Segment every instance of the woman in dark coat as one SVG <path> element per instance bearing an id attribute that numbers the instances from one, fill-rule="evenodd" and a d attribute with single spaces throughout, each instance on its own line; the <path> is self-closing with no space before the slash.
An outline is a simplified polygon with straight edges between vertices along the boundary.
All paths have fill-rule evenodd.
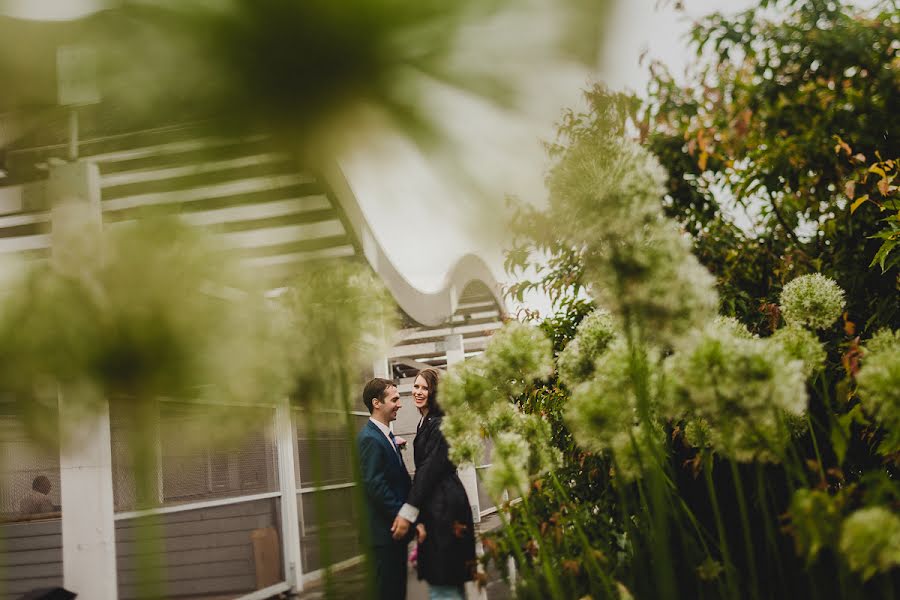
<path id="1" fill-rule="evenodd" d="M 418 576 L 429 583 L 429 595 L 431 599 L 464 599 L 463 584 L 475 577 L 476 559 L 473 517 L 465 489 L 457 474 L 457 469 L 448 456 L 448 444 L 441 430 L 442 412 L 437 401 L 438 371 L 434 369 L 425 369 L 416 377 L 413 388 L 413 400 L 422 417 L 414 440 L 414 459 L 416 470 L 412 488 L 406 503 L 419 509 L 419 522 L 425 525 L 426 537 L 418 546 Z"/>

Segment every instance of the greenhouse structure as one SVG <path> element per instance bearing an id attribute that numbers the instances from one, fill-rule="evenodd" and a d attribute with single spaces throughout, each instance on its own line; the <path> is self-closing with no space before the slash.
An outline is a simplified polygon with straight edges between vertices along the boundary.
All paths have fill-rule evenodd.
<path id="1" fill-rule="evenodd" d="M 203 417 L 207 404 L 158 400 L 157 422 L 145 424 L 157 433 L 157 507 L 140 510 L 135 505 L 135 477 L 124 448 L 127 432 L 114 408 L 91 417 L 87 429 L 51 448 L 34 443 L 13 410 L 0 410 L 0 598 L 15 598 L 34 588 L 60 584 L 91 600 L 136 597 L 137 564 L 146 548 L 134 543 L 149 516 L 160 528 L 162 537 L 156 545 L 169 598 L 265 598 L 309 585 L 324 574 L 319 529 L 329 528 L 330 562 L 335 568 L 349 567 L 361 559 L 354 519 L 352 464 L 347 438 L 338 426 L 307 431 L 296 407 L 287 401 L 230 408 L 245 412 L 253 430 L 228 446 L 183 443 L 192 421 Z M 426 294 L 412 287 L 385 253 L 357 201 L 352 184 L 335 161 L 313 172 L 261 136 L 219 137 L 200 123 L 118 131 L 87 128 L 80 139 L 40 139 L 33 135 L 0 141 L 4 161 L 0 187 L 0 254 L 45 262 L 64 250 L 65 236 L 58 231 L 61 204 L 78 203 L 83 217 L 109 229 L 139 218 L 149 209 L 175 214 L 186 223 L 215 233 L 247 266 L 264 275 L 272 290 L 285 283 L 308 261 L 337 259 L 366 263 L 392 294 L 403 326 L 392 350 L 359 376 L 359 387 L 372 376 L 393 378 L 408 399 L 414 375 L 425 366 L 445 367 L 481 351 L 504 317 L 504 304 L 492 274 L 481 259 L 467 254 L 450 271 L 441 290 Z M 477 468 L 462 471 L 476 521 L 494 508 L 477 483 Z M 418 415 L 409 400 L 395 423 L 395 431 L 412 442 Z M 321 458 L 322 477 L 314 484 L 309 449 L 315 445 Z M 351 418 L 363 426 L 369 415 L 357 396 Z M 324 493 L 329 514 L 316 516 L 312 497 Z M 62 405 L 59 420 L 68 418 Z"/>

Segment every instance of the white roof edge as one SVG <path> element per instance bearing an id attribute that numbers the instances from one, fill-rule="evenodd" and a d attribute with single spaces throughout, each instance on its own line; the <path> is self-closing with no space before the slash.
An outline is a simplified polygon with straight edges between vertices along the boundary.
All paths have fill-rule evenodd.
<path id="1" fill-rule="evenodd" d="M 473 254 L 465 254 L 448 270 L 441 288 L 434 292 L 424 292 L 413 286 L 400 272 L 389 258 L 374 234 L 358 203 L 351 184 L 336 160 L 323 167 L 324 178 L 347 217 L 368 262 L 380 276 L 402 310 L 420 325 L 432 327 L 444 323 L 455 313 L 459 300 L 467 285 L 473 282 L 480 282 L 486 285 L 502 313 L 506 312 L 499 285 L 487 264 L 479 257 Z"/>

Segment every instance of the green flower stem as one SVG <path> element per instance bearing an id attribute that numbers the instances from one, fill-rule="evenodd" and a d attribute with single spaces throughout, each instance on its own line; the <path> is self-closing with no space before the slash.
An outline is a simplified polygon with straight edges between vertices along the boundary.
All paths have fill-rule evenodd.
<path id="1" fill-rule="evenodd" d="M 548 559 L 550 554 L 542 545 L 538 550 L 542 570 L 550 588 L 552 598 L 562 600 L 567 598 L 562 592 L 557 572 L 553 568 L 553 566 Z M 525 491 L 520 489 L 519 492 L 526 516 L 524 522 L 529 534 L 536 542 L 543 541 L 534 522 Z"/>
<path id="2" fill-rule="evenodd" d="M 740 473 L 737 464 L 734 460 L 729 460 L 734 485 L 737 498 L 743 533 L 746 558 L 749 570 L 750 579 L 752 583 L 751 588 L 751 594 L 754 600 L 759 600 L 759 584 L 758 575 L 748 512 L 747 505 Z"/>
<path id="3" fill-rule="evenodd" d="M 523 573 L 534 572 L 534 567 L 527 559 L 522 550 L 522 543 L 519 539 L 514 527 L 511 524 L 510 520 L 506 518 L 505 514 L 500 502 L 495 499 L 495 504 L 500 507 L 497 512 L 501 522 L 502 530 L 512 538 L 511 548 L 520 568 Z"/>
<path id="4" fill-rule="evenodd" d="M 713 461 L 712 455 L 707 455 L 707 464 L 704 470 L 704 475 L 716 524 L 719 540 L 719 544 L 725 569 L 726 586 L 731 597 L 736 599 L 741 597 L 734 579 L 735 568 L 730 553 L 725 533 L 725 529 L 714 484 L 712 477 Z"/>
<path id="5" fill-rule="evenodd" d="M 826 479 L 822 457 L 821 455 L 813 421 L 809 412 L 807 410 L 806 419 L 817 461 L 819 474 L 823 483 Z"/>
<path id="6" fill-rule="evenodd" d="M 762 521 L 767 524 L 771 524 L 776 522 L 769 508 L 769 489 L 766 483 L 765 476 L 763 472 L 763 466 L 758 463 L 755 465 L 756 479 L 756 484 L 760 510 L 762 514 Z M 782 561 L 778 559 L 780 552 L 774 535 L 773 534 L 774 529 L 771 525 L 763 528 L 765 536 L 767 555 L 770 559 L 774 556 L 775 560 L 771 561 L 775 566 L 779 583 L 784 585 L 785 579 Z"/>

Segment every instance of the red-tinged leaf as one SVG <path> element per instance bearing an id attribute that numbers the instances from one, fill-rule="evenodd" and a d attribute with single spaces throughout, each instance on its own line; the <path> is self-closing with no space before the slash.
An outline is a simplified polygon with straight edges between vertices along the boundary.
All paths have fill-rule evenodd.
<path id="1" fill-rule="evenodd" d="M 843 316 L 844 320 L 844 327 L 845 333 L 849 336 L 855 335 L 855 323 L 848 319 L 848 313 L 844 312 Z"/>
<path id="2" fill-rule="evenodd" d="M 882 177 L 877 183 L 877 187 L 882 196 L 888 196 L 890 188 L 890 182 L 886 177 Z"/>
<path id="3" fill-rule="evenodd" d="M 856 182 L 852 180 L 845 182 L 844 190 L 845 194 L 848 198 L 853 199 L 855 195 Z"/>
<path id="4" fill-rule="evenodd" d="M 858 153 L 853 156 L 854 160 L 860 163 L 865 163 L 866 161 L 866 157 L 863 153 Z"/>

